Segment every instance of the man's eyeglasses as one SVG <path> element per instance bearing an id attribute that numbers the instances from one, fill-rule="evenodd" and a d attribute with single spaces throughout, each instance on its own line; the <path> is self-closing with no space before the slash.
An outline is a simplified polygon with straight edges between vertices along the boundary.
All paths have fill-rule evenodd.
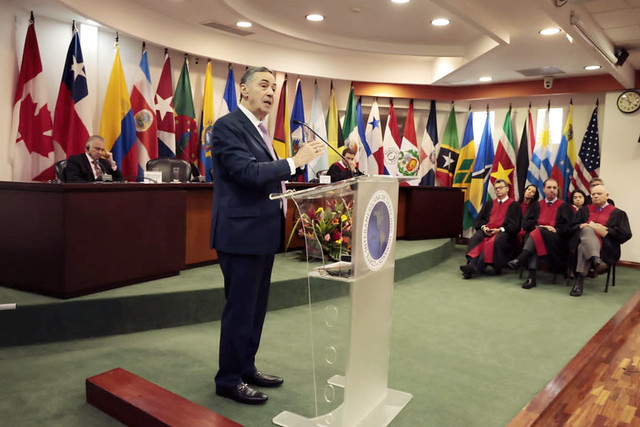
<path id="1" fill-rule="evenodd" d="M 506 186 L 498 186 L 493 188 L 495 188 L 495 190 L 499 190 L 507 188 Z"/>

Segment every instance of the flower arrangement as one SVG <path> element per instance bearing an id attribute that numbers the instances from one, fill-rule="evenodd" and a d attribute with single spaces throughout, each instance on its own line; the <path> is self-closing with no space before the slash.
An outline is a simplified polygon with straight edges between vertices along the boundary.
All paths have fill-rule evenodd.
<path id="1" fill-rule="evenodd" d="M 329 258 L 336 261 L 340 261 L 341 255 L 351 255 L 351 239 L 353 204 L 352 200 L 347 201 L 343 199 L 338 200 L 332 199 L 323 206 L 315 208 L 313 204 L 300 217 L 294 226 L 294 232 L 305 239 L 308 257 L 324 259 Z"/>

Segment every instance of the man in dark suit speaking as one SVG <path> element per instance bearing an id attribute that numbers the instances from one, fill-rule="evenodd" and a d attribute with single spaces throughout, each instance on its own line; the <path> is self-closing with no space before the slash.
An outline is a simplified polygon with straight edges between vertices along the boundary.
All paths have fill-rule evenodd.
<path id="1" fill-rule="evenodd" d="M 214 125 L 212 147 L 213 159 L 214 189 L 211 230 L 211 247 L 217 249 L 220 267 L 223 273 L 226 302 L 222 316 L 219 355 L 219 370 L 215 378 L 216 394 L 244 403 L 265 403 L 267 395 L 248 386 L 276 387 L 284 383 L 282 378 L 262 373 L 255 367 L 255 356 L 259 346 L 267 305 L 274 254 L 283 249 L 284 211 L 287 205 L 278 200 L 269 200 L 269 194 L 283 192 L 283 182 L 295 174 L 296 170 L 318 157 L 326 150 L 322 142 L 314 141 L 302 145 L 293 157 L 279 160 L 275 153 L 264 122 L 274 102 L 276 83 L 272 71 L 263 67 L 250 67 L 239 82 L 241 98 L 238 110 L 221 117 Z"/>
<path id="2" fill-rule="evenodd" d="M 104 181 L 104 175 L 110 175 L 112 181 L 118 181 L 122 180 L 122 175 L 113 159 L 113 154 L 105 150 L 105 141 L 100 135 L 93 135 L 87 141 L 85 147 L 85 153 L 70 156 L 68 159 L 65 173 L 67 182 L 83 182 Z"/>

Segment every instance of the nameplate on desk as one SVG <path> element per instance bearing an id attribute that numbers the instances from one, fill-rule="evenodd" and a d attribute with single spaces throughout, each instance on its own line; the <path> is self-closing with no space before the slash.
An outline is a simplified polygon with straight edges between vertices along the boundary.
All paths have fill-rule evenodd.
<path id="1" fill-rule="evenodd" d="M 162 183 L 162 172 L 160 171 L 144 171 L 144 178 L 146 178 L 142 181 L 145 183 Z"/>

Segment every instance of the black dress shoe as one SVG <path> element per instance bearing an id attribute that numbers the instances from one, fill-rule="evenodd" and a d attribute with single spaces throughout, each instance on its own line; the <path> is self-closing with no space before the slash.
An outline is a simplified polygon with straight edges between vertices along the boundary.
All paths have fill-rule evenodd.
<path id="1" fill-rule="evenodd" d="M 266 394 L 251 388 L 246 383 L 239 383 L 236 387 L 229 389 L 216 389 L 216 394 L 223 397 L 229 398 L 243 404 L 262 404 L 266 402 L 268 398 Z"/>
<path id="2" fill-rule="evenodd" d="M 472 276 L 471 274 L 467 273 L 463 273 L 463 279 L 467 280 L 471 278 Z"/>
<path id="3" fill-rule="evenodd" d="M 522 284 L 522 288 L 525 289 L 530 289 L 537 286 L 536 283 L 537 282 L 533 279 L 529 278 Z"/>
<path id="4" fill-rule="evenodd" d="M 570 292 L 570 296 L 578 297 L 582 295 L 583 291 L 583 287 L 582 283 L 576 283 Z"/>
<path id="5" fill-rule="evenodd" d="M 283 379 L 279 377 L 265 374 L 257 370 L 254 375 L 250 376 L 243 376 L 243 381 L 249 384 L 261 387 L 278 387 L 283 384 Z"/>
<path id="6" fill-rule="evenodd" d="M 518 260 L 519 259 L 513 259 L 507 263 L 507 265 L 510 269 L 517 270 L 520 268 L 520 264 Z"/>
<path id="7" fill-rule="evenodd" d="M 597 274 L 601 274 L 606 273 L 609 267 L 607 264 L 600 260 L 595 264 L 594 269 Z"/>
<path id="8" fill-rule="evenodd" d="M 463 274 L 463 277 L 466 279 L 470 278 L 473 274 L 478 274 L 479 270 L 472 264 L 465 264 L 467 265 L 462 265 L 459 267 Z"/>

